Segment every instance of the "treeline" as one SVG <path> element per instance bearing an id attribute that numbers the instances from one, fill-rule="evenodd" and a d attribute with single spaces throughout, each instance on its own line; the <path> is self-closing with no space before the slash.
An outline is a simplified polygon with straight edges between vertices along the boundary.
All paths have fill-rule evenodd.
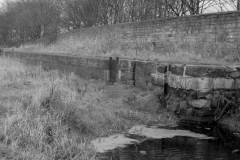
<path id="1" fill-rule="evenodd" d="M 4 9 L 0 14 L 0 45 L 11 46 L 18 46 L 23 43 L 39 39 L 44 38 L 46 43 L 50 43 L 56 39 L 58 33 L 86 27 L 97 26 L 109 24 L 113 24 L 127 22 L 134 22 L 152 19 L 177 16 L 194 15 L 203 13 L 210 8 L 212 9 L 217 7 L 221 10 L 225 10 L 231 8 L 239 8 L 239 0 L 20 0 L 6 3 Z"/>

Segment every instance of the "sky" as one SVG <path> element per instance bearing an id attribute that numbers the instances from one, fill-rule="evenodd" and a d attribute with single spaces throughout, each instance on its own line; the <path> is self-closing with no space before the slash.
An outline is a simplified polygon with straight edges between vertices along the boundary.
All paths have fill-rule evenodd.
<path id="1" fill-rule="evenodd" d="M 0 10 L 1 8 L 5 2 L 9 1 L 13 1 L 11 0 L 0 0 Z"/>
<path id="2" fill-rule="evenodd" d="M 2 8 L 4 1 L 7 1 L 5 0 L 0 0 L 0 13 L 2 10 Z"/>
<path id="3" fill-rule="evenodd" d="M 0 7 L 2 7 L 3 3 L 11 1 L 15 1 L 13 0 L 0 0 Z"/>
<path id="4" fill-rule="evenodd" d="M 0 6 L 3 4 L 1 3 L 5 0 L 0 0 Z"/>

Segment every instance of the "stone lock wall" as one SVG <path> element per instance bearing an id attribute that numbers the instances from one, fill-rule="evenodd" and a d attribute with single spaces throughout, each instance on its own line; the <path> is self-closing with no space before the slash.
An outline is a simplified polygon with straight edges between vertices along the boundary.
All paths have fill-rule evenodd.
<path id="1" fill-rule="evenodd" d="M 192 90 L 202 92 L 207 92 L 213 90 L 236 90 L 240 89 L 240 65 L 232 66 L 211 65 L 205 64 L 200 65 L 188 64 L 169 63 L 157 61 L 143 61 L 131 59 L 112 58 L 112 57 L 107 58 L 79 57 L 52 55 L 41 53 L 36 54 L 20 52 L 4 51 L 3 55 L 10 57 L 14 57 L 24 61 L 25 63 L 42 65 L 46 69 L 57 69 L 66 72 L 73 72 L 83 78 L 91 79 L 100 79 L 113 82 L 120 82 L 128 84 L 132 84 L 138 87 L 144 88 L 146 89 L 154 85 L 163 87 L 166 82 L 170 87 L 179 89 Z"/>
<path id="2" fill-rule="evenodd" d="M 142 61 L 129 59 L 111 58 L 72 57 L 46 54 L 36 54 L 6 51 L 2 53 L 5 56 L 19 59 L 25 63 L 33 65 L 41 65 L 45 70 L 54 69 L 62 71 L 60 72 L 74 73 L 79 76 L 86 79 L 96 79 L 105 80 L 106 82 L 113 83 L 117 82 L 135 86 L 144 89 L 153 89 L 157 87 L 161 87 L 165 89 L 164 92 L 167 108 L 172 111 L 194 117 L 209 117 L 213 118 L 213 112 L 212 107 L 214 103 L 217 103 L 218 98 L 223 94 L 227 101 L 233 101 L 237 104 L 240 103 L 240 98 L 236 98 L 240 96 L 240 66 L 201 65 L 169 63 L 156 61 Z M 225 108 L 220 108 L 218 118 L 221 117 L 221 111 Z"/>
<path id="3" fill-rule="evenodd" d="M 227 13 L 209 14 L 203 15 L 186 17 L 176 18 L 163 19 L 154 21 L 142 22 L 130 25 L 133 30 L 131 37 L 135 38 L 143 43 L 148 44 L 152 43 L 152 48 L 148 49 L 161 54 L 167 54 L 174 57 L 183 57 L 193 61 L 195 59 L 206 59 L 210 58 L 217 59 L 224 59 L 227 61 L 237 61 L 237 56 L 239 56 L 240 32 L 240 12 L 229 12 Z"/>
<path id="4" fill-rule="evenodd" d="M 141 57 L 141 59 L 147 60 L 148 58 L 153 59 L 157 58 L 163 61 L 164 60 L 175 62 L 188 62 L 219 63 L 226 63 L 239 62 L 240 60 L 239 56 L 240 36 L 240 12 L 225 12 L 223 13 L 216 13 L 193 16 L 180 17 L 163 19 L 151 20 L 140 22 L 101 26 L 102 27 L 95 27 L 77 30 L 71 33 L 60 35 L 59 39 L 67 40 L 79 37 L 84 41 L 84 39 L 98 41 L 103 45 L 107 45 L 106 48 L 112 48 L 114 49 L 108 52 L 122 58 L 125 53 L 127 57 Z M 107 44 L 102 43 L 106 41 Z"/>
<path id="5" fill-rule="evenodd" d="M 137 55 L 136 51 L 146 53 L 153 52 L 161 56 L 167 56 L 172 58 L 167 61 L 165 59 L 152 61 L 148 60 L 144 60 L 104 57 L 77 57 L 70 56 L 52 55 L 41 53 L 34 53 L 36 54 L 22 52 L 6 51 L 2 52 L 3 55 L 17 58 L 26 63 L 33 64 L 40 64 L 46 69 L 57 69 L 66 72 L 73 72 L 83 78 L 90 79 L 100 79 L 111 83 L 118 82 L 132 85 L 146 89 L 157 87 L 165 87 L 165 96 L 169 95 L 167 88 L 175 89 L 172 95 L 176 94 L 180 89 L 182 96 L 166 97 L 167 101 L 174 102 L 174 99 L 178 99 L 177 103 L 169 105 L 171 110 L 178 111 L 184 108 L 187 113 L 191 115 L 197 114 L 192 110 L 201 108 L 210 109 L 213 103 L 214 96 L 218 97 L 223 93 L 228 98 L 224 101 L 234 101 L 231 97 L 235 97 L 234 103 L 240 103 L 239 95 L 240 85 L 240 65 L 232 65 L 239 63 L 240 29 L 240 12 L 229 12 L 225 13 L 210 14 L 186 17 L 153 20 L 142 22 L 121 24 L 81 30 L 67 36 L 98 37 L 109 38 L 110 41 L 116 42 L 119 47 L 123 49 L 122 53 L 132 48 Z M 220 62 L 216 64 L 211 62 L 211 59 Z"/>

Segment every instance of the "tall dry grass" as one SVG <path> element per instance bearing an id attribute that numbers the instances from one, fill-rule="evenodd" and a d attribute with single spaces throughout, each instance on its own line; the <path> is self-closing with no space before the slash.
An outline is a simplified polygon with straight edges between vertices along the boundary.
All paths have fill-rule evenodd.
<path id="1" fill-rule="evenodd" d="M 140 93 L 131 88 L 115 86 L 117 90 L 120 89 L 124 90 L 129 94 L 112 97 L 110 95 L 111 93 L 108 88 L 104 83 L 97 81 L 87 81 L 79 78 L 72 74 L 62 74 L 56 71 L 51 71 L 47 72 L 42 70 L 41 66 L 35 67 L 26 66 L 17 61 L 6 58 L 0 58 L 0 143 L 4 144 L 17 154 L 19 159 L 30 160 L 44 160 L 67 159 L 73 160 L 77 159 L 86 160 L 96 159 L 94 150 L 90 144 L 91 140 L 97 137 L 111 135 L 109 134 L 124 132 L 135 124 L 164 123 L 175 123 L 174 119 L 169 113 L 165 112 L 160 114 L 156 113 L 157 105 L 157 98 L 144 92 Z M 149 107 L 149 103 L 143 103 L 148 100 L 152 101 Z"/>

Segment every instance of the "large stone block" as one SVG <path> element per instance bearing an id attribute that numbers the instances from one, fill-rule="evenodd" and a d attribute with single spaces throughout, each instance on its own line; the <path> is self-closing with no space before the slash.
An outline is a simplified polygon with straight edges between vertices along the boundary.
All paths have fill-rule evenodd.
<path id="1" fill-rule="evenodd" d="M 210 108 L 211 106 L 211 101 L 210 100 L 202 99 L 198 99 L 196 100 L 192 100 L 187 103 L 190 105 L 194 108 L 200 109 L 205 108 Z"/>
<path id="2" fill-rule="evenodd" d="M 234 78 L 239 78 L 240 80 L 240 71 L 234 71 L 236 72 L 232 72 L 230 75 L 230 77 L 236 79 Z"/>
<path id="3" fill-rule="evenodd" d="M 221 78 L 214 78 L 213 81 L 213 88 L 216 89 L 234 89 L 234 81 L 233 79 Z"/>

